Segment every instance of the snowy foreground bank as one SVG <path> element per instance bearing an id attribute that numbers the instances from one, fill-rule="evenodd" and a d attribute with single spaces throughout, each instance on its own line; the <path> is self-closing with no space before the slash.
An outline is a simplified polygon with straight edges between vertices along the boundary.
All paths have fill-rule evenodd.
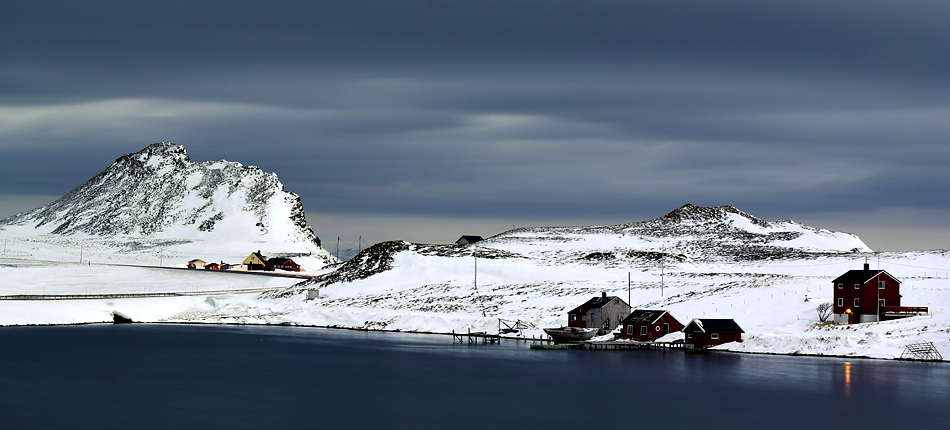
<path id="1" fill-rule="evenodd" d="M 297 280 L 214 273 L 0 259 L 0 295 L 31 294 L 84 294 L 140 292 L 208 292 L 204 295 L 179 297 L 97 300 L 0 301 L 0 325 L 37 325 L 109 322 L 114 309 L 140 322 L 283 324 L 421 332 L 481 331 L 496 332 L 499 318 L 523 321 L 534 327 L 525 334 L 539 336 L 543 327 L 566 325 L 566 311 L 603 291 L 627 300 L 630 273 L 630 300 L 635 308 L 665 308 L 684 323 L 695 317 L 734 318 L 746 332 L 743 343 L 722 346 L 740 352 L 897 358 L 909 342 L 930 341 L 946 356 L 950 356 L 950 281 L 947 273 L 936 269 L 950 267 L 950 256 L 943 252 L 883 254 L 879 266 L 902 280 L 903 304 L 929 307 L 932 314 L 887 322 L 846 325 L 820 324 L 814 307 L 832 298 L 831 280 L 849 269 L 860 267 L 864 260 L 852 255 L 752 263 L 701 262 L 681 263 L 673 267 L 606 267 L 582 262 L 547 264 L 528 258 L 483 258 L 478 260 L 478 287 L 474 286 L 474 258 L 462 255 L 436 256 L 401 251 L 393 257 L 392 269 L 361 279 L 322 286 L 319 299 L 305 300 L 309 286 L 290 287 Z M 226 290 L 286 286 L 284 294 L 228 294 Z"/>

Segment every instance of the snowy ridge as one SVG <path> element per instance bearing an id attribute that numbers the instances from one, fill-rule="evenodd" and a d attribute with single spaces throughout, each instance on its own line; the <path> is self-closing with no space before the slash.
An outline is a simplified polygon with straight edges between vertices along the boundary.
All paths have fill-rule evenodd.
<path id="1" fill-rule="evenodd" d="M 302 204 L 297 194 L 286 192 L 275 174 L 264 172 L 256 167 L 228 161 L 191 162 L 184 147 L 167 142 L 160 142 L 119 158 L 105 170 L 61 198 L 47 205 L 0 221 L 0 232 L 25 244 L 8 256 L 24 258 L 58 258 L 63 253 L 72 254 L 80 246 L 88 247 L 83 259 L 118 261 L 136 262 L 136 257 L 162 252 L 170 257 L 202 258 L 209 261 L 242 259 L 250 252 L 261 249 L 274 254 L 302 256 L 313 271 L 331 262 L 333 257 L 317 245 L 319 240 L 306 222 Z"/>
<path id="2" fill-rule="evenodd" d="M 858 237 L 850 233 L 834 232 L 802 225 L 791 221 L 765 221 L 743 212 L 732 206 L 704 207 L 687 204 L 662 217 L 646 221 L 611 226 L 518 228 L 490 238 L 484 243 L 489 246 L 542 257 L 546 255 L 553 259 L 579 258 L 620 259 L 624 264 L 647 258 L 654 259 L 744 261 L 816 257 L 822 255 L 872 251 Z"/>

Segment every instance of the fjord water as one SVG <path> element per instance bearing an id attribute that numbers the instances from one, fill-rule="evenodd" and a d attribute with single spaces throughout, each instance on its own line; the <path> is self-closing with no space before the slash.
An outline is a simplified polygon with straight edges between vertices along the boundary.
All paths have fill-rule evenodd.
<path id="1" fill-rule="evenodd" d="M 433 429 L 628 428 L 646 426 L 658 428 L 905 428 L 920 425 L 942 428 L 950 393 L 950 365 L 876 360 L 750 355 L 723 353 L 689 354 L 678 351 L 587 352 L 530 350 L 526 344 L 507 340 L 500 345 L 453 344 L 451 336 L 371 332 L 291 327 L 148 325 L 0 327 L 0 429 L 143 429 L 378 428 Z"/>

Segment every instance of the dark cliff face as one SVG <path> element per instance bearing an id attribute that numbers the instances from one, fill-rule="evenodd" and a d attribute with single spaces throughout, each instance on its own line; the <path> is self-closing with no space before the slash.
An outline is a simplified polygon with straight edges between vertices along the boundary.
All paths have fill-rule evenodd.
<path id="1" fill-rule="evenodd" d="M 282 224 L 282 230 L 292 229 L 299 238 L 313 243 L 318 239 L 306 225 L 303 208 L 298 195 L 284 191 L 276 175 L 264 172 L 258 168 L 225 161 L 195 163 L 191 162 L 184 147 L 167 142 L 153 144 L 138 152 L 124 155 L 102 172 L 61 198 L 45 206 L 0 221 L 0 227 L 6 225 L 33 226 L 37 229 L 59 235 L 84 234 L 105 237 L 121 235 L 148 236 L 163 232 L 172 227 L 198 235 L 212 233 L 224 223 L 235 222 L 235 214 L 251 214 L 254 221 L 245 226 L 249 236 L 266 234 L 277 224 Z M 271 219 L 272 205 L 287 205 L 290 219 Z"/>

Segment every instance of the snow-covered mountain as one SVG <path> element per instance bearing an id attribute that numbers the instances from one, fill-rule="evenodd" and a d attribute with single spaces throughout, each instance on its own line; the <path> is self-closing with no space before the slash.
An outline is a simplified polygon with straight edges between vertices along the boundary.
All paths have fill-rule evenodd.
<path id="1" fill-rule="evenodd" d="M 803 257 L 832 253 L 871 252 L 869 248 L 855 235 L 815 228 L 789 221 L 766 221 L 743 212 L 733 206 L 705 207 L 687 204 L 661 217 L 645 221 L 610 226 L 521 228 L 508 231 L 490 238 L 479 245 L 520 253 L 559 259 L 572 259 L 628 262 L 655 260 L 660 257 L 691 260 L 746 261 Z"/>
<path id="2" fill-rule="evenodd" d="M 200 258 L 210 261 L 242 259 L 252 251 L 262 250 L 265 254 L 290 256 L 307 262 L 302 265 L 309 270 L 318 269 L 336 260 L 319 246 L 319 239 L 307 225 L 301 201 L 296 194 L 285 191 L 276 174 L 264 172 L 259 168 L 226 161 L 191 162 L 184 147 L 167 142 L 160 142 L 119 158 L 104 171 L 61 198 L 47 205 L 0 221 L 0 232 L 14 243 L 9 256 L 28 258 L 56 258 L 83 252 L 82 260 L 131 262 L 146 258 L 152 261 L 159 254 L 178 264 L 177 258 Z"/>
<path id="3" fill-rule="evenodd" d="M 399 267 L 393 263 L 400 252 L 422 260 L 428 257 L 456 258 L 461 257 L 474 258 L 476 251 L 482 259 L 527 259 L 544 266 L 561 266 L 572 264 L 606 268 L 637 268 L 643 270 L 655 269 L 662 265 L 671 270 L 684 263 L 732 263 L 747 264 L 763 260 L 811 259 L 832 256 L 843 256 L 872 250 L 853 234 L 819 229 L 789 221 L 770 221 L 759 219 L 732 206 L 704 207 L 687 204 L 661 217 L 645 221 L 609 226 L 545 227 L 518 228 L 504 232 L 473 245 L 423 245 L 399 241 L 380 243 L 363 251 L 334 272 L 307 282 L 282 294 L 294 294 L 304 287 L 314 285 L 324 286 L 366 278 Z M 407 273 L 402 278 L 414 276 Z"/>

